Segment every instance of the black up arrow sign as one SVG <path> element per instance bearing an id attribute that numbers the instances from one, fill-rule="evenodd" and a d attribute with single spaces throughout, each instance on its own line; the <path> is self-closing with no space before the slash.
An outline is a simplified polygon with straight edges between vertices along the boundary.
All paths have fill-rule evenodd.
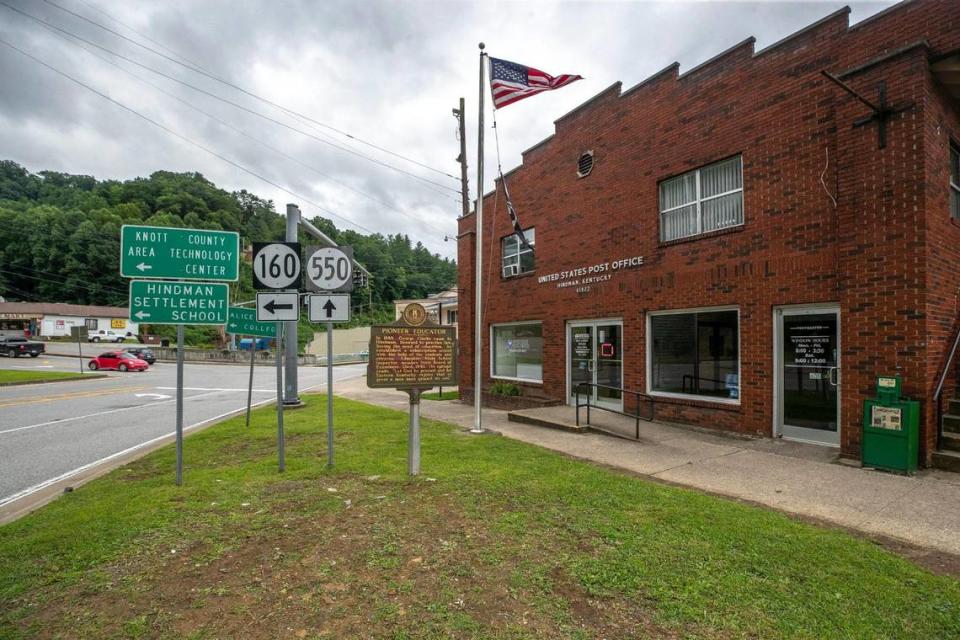
<path id="1" fill-rule="evenodd" d="M 326 311 L 326 318 L 333 318 L 333 312 L 336 308 L 332 300 L 328 300 L 323 306 L 323 310 Z"/>
<path id="2" fill-rule="evenodd" d="M 271 300 L 262 306 L 262 307 L 272 314 L 275 314 L 277 309 L 284 309 L 288 310 L 293 309 L 293 304 L 282 304 L 278 303 L 274 300 Z"/>

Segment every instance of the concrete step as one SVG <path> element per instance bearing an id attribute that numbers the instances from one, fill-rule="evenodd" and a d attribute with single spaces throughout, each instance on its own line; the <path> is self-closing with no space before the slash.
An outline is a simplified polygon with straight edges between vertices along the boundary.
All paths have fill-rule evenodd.
<path id="1" fill-rule="evenodd" d="M 581 426 L 577 426 L 575 421 L 569 421 L 563 418 L 546 415 L 536 410 L 516 410 L 508 413 L 508 421 L 563 430 L 578 433 L 586 433 L 588 429 L 585 423 L 581 422 Z"/>
<path id="2" fill-rule="evenodd" d="M 954 398 L 949 400 L 948 409 L 947 413 L 954 415 L 960 415 L 960 398 Z"/>
<path id="3" fill-rule="evenodd" d="M 960 451 L 960 434 L 948 432 L 945 431 L 942 439 L 942 449 L 950 451 Z"/>
<path id="4" fill-rule="evenodd" d="M 960 413 L 956 414 L 949 413 L 942 416 L 942 420 L 943 430 L 946 432 L 960 433 Z"/>
<path id="5" fill-rule="evenodd" d="M 956 472 L 960 472 L 960 451 L 935 451 L 932 457 L 932 465 L 936 468 Z"/>

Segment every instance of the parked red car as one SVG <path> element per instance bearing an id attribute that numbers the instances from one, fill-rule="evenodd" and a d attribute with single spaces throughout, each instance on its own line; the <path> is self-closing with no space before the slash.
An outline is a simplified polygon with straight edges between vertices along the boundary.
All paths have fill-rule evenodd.
<path id="1" fill-rule="evenodd" d="M 149 367 L 148 363 L 128 353 L 121 351 L 106 352 L 92 359 L 88 364 L 88 368 L 92 370 L 105 369 L 115 369 L 121 371 L 146 371 Z"/>

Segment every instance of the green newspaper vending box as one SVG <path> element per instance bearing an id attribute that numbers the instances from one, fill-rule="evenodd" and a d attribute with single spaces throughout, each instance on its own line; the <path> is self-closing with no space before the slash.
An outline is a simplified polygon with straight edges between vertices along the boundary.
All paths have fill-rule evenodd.
<path id="1" fill-rule="evenodd" d="M 877 380 L 876 398 L 864 401 L 862 448 L 862 465 L 910 474 L 917 469 L 918 458 L 919 402 L 900 397 L 901 381 L 900 376 L 879 376 Z"/>

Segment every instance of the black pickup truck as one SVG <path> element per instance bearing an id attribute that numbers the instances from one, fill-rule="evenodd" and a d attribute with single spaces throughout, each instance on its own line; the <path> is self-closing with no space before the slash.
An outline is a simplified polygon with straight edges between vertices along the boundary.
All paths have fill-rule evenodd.
<path id="1" fill-rule="evenodd" d="M 43 343 L 30 341 L 22 337 L 0 337 L 0 355 L 5 355 L 11 357 L 19 357 L 22 355 L 28 355 L 35 358 L 45 351 L 45 346 Z"/>

